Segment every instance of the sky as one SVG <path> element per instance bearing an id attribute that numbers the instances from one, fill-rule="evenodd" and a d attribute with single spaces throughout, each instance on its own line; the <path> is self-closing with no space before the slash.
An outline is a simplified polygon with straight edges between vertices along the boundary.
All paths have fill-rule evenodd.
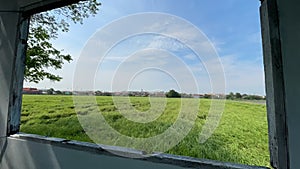
<path id="1" fill-rule="evenodd" d="M 37 84 L 24 82 L 25 87 L 36 87 L 42 89 L 51 87 L 57 90 L 91 90 L 112 91 L 139 90 L 150 91 L 166 91 L 173 89 L 188 93 L 222 93 L 237 92 L 251 94 L 265 95 L 262 49 L 259 16 L 259 1 L 245 0 L 135 0 L 126 1 L 121 0 L 101 0 L 102 5 L 98 14 L 85 20 L 83 25 L 77 24 L 71 24 L 70 31 L 66 33 L 59 32 L 59 38 L 53 41 L 54 46 L 73 56 L 73 62 L 64 64 L 62 70 L 50 70 L 64 78 L 59 82 L 53 82 L 45 80 Z"/>

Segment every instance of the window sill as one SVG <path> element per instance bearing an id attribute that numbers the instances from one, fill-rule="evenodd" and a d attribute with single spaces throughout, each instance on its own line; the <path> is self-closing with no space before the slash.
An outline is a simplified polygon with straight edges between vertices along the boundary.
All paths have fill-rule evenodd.
<path id="1" fill-rule="evenodd" d="M 225 169 L 223 168 L 230 169 L 269 169 L 266 167 L 253 166 L 216 161 L 204 159 L 199 159 L 190 157 L 174 155 L 162 153 L 152 154 L 145 154 L 145 152 L 132 149 L 128 148 L 112 146 L 102 145 L 91 143 L 77 141 L 58 138 L 47 137 L 33 134 L 18 133 L 11 136 L 8 138 L 28 141 L 32 141 L 44 144 L 48 144 L 65 148 L 88 152 L 100 155 L 118 156 L 114 154 L 123 154 L 127 157 L 120 157 L 122 158 L 131 157 L 135 157 L 134 161 L 135 160 L 140 160 L 149 162 L 166 164 L 188 168 L 193 168 L 216 169 Z"/>

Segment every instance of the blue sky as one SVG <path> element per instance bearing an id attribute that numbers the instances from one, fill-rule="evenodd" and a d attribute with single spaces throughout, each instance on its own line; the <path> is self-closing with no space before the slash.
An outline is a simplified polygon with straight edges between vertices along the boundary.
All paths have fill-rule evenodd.
<path id="1" fill-rule="evenodd" d="M 76 25 L 72 24 L 68 33 L 61 33 L 58 39 L 54 41 L 55 46 L 72 55 L 74 60 L 70 64 L 66 63 L 62 70 L 51 70 L 63 77 L 62 82 L 51 82 L 47 80 L 43 81 L 38 84 L 30 83 L 25 82 L 24 86 L 43 88 L 52 88 L 63 90 L 72 90 L 74 83 L 73 78 L 77 63 L 82 54 L 90 38 L 103 28 L 119 18 L 134 14 L 148 12 L 160 12 L 173 15 L 183 19 L 200 29 L 211 43 L 216 50 L 224 70 L 224 74 L 226 82 L 225 91 L 227 93 L 231 91 L 252 94 L 265 94 L 264 87 L 262 52 L 259 18 L 259 1 L 233 0 L 160 0 L 132 0 L 128 1 L 120 0 L 101 0 L 100 12 L 94 17 L 89 18 L 85 20 L 83 25 Z M 212 90 L 210 78 L 211 76 L 204 65 L 205 60 L 197 60 L 192 51 L 186 46 L 179 41 L 161 36 L 145 34 L 129 38 L 124 40 L 118 44 L 108 53 L 106 58 L 98 65 L 93 84 L 94 89 L 104 90 L 108 91 L 113 90 L 138 90 L 142 89 L 151 91 L 164 90 L 174 88 L 183 92 L 189 92 L 210 93 Z M 115 29 L 112 29 L 110 33 L 114 34 L 131 28 L 128 24 Z M 195 86 L 190 83 L 191 79 L 187 74 L 191 71 L 195 80 L 196 78 Z M 91 86 L 87 86 L 83 83 L 76 89 L 90 89 Z M 189 34 L 186 29 L 183 32 L 178 26 L 178 32 L 182 31 L 187 37 Z M 129 61 L 133 59 L 136 66 L 134 69 Z M 176 67 L 178 72 L 170 67 L 171 64 Z M 150 55 L 158 58 L 151 61 Z M 129 82 L 123 79 L 128 75 Z M 193 86 L 193 89 L 189 89 L 188 85 Z M 101 41 L 101 37 L 98 37 L 97 41 Z M 178 48 L 179 46 L 180 50 L 174 50 Z M 133 69 L 130 72 L 129 67 Z M 88 70 L 85 74 L 89 74 Z M 144 71 L 142 64 L 144 64 Z"/>

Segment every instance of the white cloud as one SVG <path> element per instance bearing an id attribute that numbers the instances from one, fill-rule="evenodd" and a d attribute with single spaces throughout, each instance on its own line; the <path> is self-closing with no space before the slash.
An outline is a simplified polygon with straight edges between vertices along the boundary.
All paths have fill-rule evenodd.
<path id="1" fill-rule="evenodd" d="M 188 55 L 184 55 L 183 58 L 185 58 L 185 59 L 194 61 L 198 59 L 198 57 L 194 54 L 186 54 Z"/>
<path id="2" fill-rule="evenodd" d="M 225 56 L 221 58 L 224 69 L 226 78 L 227 88 L 227 92 L 233 91 L 234 92 L 240 92 L 256 94 L 265 94 L 264 87 L 264 74 L 263 70 L 262 61 L 253 60 L 248 60 L 240 59 L 236 56 L 232 55 L 228 56 Z"/>

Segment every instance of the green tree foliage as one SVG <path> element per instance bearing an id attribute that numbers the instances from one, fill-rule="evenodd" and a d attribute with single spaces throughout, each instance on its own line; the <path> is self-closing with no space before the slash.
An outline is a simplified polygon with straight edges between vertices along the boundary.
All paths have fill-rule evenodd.
<path id="1" fill-rule="evenodd" d="M 57 90 L 54 92 L 58 95 L 62 95 L 64 93 L 59 90 Z"/>
<path id="2" fill-rule="evenodd" d="M 181 96 L 179 93 L 172 89 L 171 91 L 170 89 L 170 91 L 166 93 L 166 97 L 173 98 L 180 98 Z"/>
<path id="3" fill-rule="evenodd" d="M 231 99 L 232 101 L 235 97 L 235 96 L 232 91 L 231 93 L 230 91 L 229 95 L 226 95 L 226 99 Z"/>
<path id="4" fill-rule="evenodd" d="M 54 93 L 54 89 L 52 88 L 51 88 L 47 90 L 47 94 L 52 95 Z"/>
<path id="5" fill-rule="evenodd" d="M 99 10 L 100 3 L 95 0 L 90 0 L 86 1 L 83 1 L 64 7 L 36 14 L 31 17 L 30 24 L 28 39 L 28 44 L 26 56 L 25 71 L 25 79 L 26 81 L 38 83 L 40 81 L 44 79 L 49 79 L 53 81 L 58 81 L 62 79 L 59 75 L 54 75 L 51 71 L 47 70 L 48 68 L 57 69 L 61 69 L 65 62 L 70 62 L 73 58 L 68 54 L 64 54 L 62 49 L 57 49 L 53 46 L 52 41 L 56 39 L 60 31 L 65 32 L 69 32 L 70 23 L 78 23 L 82 24 L 84 19 L 90 16 L 94 16 Z"/>
<path id="6" fill-rule="evenodd" d="M 212 97 L 212 95 L 210 94 L 204 94 L 204 98 L 209 99 L 213 98 Z"/>
<path id="7" fill-rule="evenodd" d="M 243 98 L 242 97 L 241 93 L 236 93 L 235 96 L 235 98 L 239 99 Z"/>
<path id="8" fill-rule="evenodd" d="M 226 94 L 226 99 L 234 100 L 237 99 L 253 100 L 265 100 L 265 97 L 264 96 L 254 95 L 250 95 L 238 93 L 233 94 L 235 93 L 231 92 L 227 95 Z"/>
<path id="9" fill-rule="evenodd" d="M 248 95 L 243 99 L 252 100 L 265 100 L 265 97 L 256 95 Z"/>
<path id="10" fill-rule="evenodd" d="M 96 91 L 95 92 L 96 97 L 97 96 L 101 96 L 102 94 L 102 92 L 98 90 Z"/>

